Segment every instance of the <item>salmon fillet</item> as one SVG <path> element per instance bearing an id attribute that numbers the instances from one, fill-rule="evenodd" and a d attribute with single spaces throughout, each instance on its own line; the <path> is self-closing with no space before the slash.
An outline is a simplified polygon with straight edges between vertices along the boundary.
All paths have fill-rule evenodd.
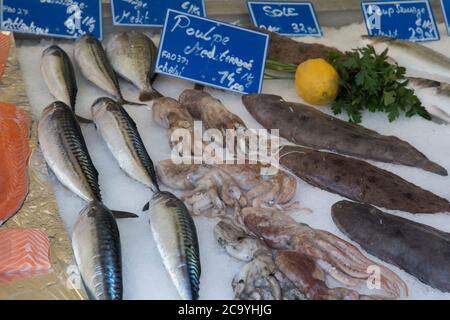
<path id="1" fill-rule="evenodd" d="M 2 77 L 3 73 L 8 57 L 9 50 L 11 43 L 11 37 L 10 33 L 0 32 L 0 80 Z"/>
<path id="2" fill-rule="evenodd" d="M 0 225 L 17 212 L 21 207 L 28 193 L 28 161 L 30 153 L 29 138 L 31 119 L 27 113 L 14 105 L 0 102 Z"/>
<path id="3" fill-rule="evenodd" d="M 45 232 L 35 229 L 6 228 L 8 229 L 0 229 L 0 280 L 22 278 L 37 274 L 46 273 L 51 271 L 51 264 L 49 256 L 50 248 L 49 238 Z"/>

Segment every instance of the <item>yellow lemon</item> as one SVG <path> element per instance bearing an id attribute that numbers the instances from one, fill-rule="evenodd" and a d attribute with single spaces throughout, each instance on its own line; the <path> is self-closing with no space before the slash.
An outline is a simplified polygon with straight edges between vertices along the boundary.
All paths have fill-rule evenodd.
<path id="1" fill-rule="evenodd" d="M 295 83 L 298 94 L 307 102 L 314 105 L 327 105 L 334 101 L 339 93 L 339 76 L 334 67 L 325 60 L 321 58 L 316 59 L 309 59 L 298 66 L 295 75 Z"/>

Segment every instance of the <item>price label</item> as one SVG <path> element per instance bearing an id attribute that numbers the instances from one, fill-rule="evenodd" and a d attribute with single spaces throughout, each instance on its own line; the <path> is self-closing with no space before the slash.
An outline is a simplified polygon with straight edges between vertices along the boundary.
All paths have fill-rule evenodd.
<path id="1" fill-rule="evenodd" d="M 203 17 L 206 15 L 204 0 L 132 0 L 111 0 L 111 5 L 113 21 L 113 25 L 130 26 L 136 26 L 159 27 L 163 27 L 168 8 Z"/>
<path id="2" fill-rule="evenodd" d="M 1 29 L 14 32 L 58 37 L 69 38 L 77 38 L 87 33 L 91 34 L 100 39 L 102 38 L 102 9 L 100 0 L 86 0 L 82 1 L 66 0 L 0 0 L 0 13 Z"/>
<path id="3" fill-rule="evenodd" d="M 439 33 L 436 24 L 432 9 L 428 0 L 417 0 L 415 1 L 394 1 L 372 2 L 363 2 L 361 4 L 367 28 L 368 34 L 372 36 L 384 36 L 406 40 L 415 41 L 431 41 L 440 39 Z"/>
<path id="4" fill-rule="evenodd" d="M 260 28 L 267 29 L 274 32 L 288 36 L 315 36 L 319 37 L 323 35 L 312 4 L 309 2 L 283 2 L 251 1 L 247 1 L 248 9 L 252 20 L 255 25 Z"/>
<path id="5" fill-rule="evenodd" d="M 167 13 L 166 22 L 163 29 L 156 65 L 156 72 L 235 92 L 244 93 L 259 93 L 262 87 L 269 36 L 263 33 L 246 29 L 233 25 L 169 9 Z"/>

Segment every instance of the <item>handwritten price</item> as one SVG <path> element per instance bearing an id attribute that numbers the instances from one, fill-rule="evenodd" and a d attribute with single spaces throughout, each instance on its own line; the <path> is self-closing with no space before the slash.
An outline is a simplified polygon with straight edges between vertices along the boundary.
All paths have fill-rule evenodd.
<path id="1" fill-rule="evenodd" d="M 220 83 L 225 85 L 229 88 L 233 90 L 237 90 L 238 91 L 243 92 L 245 88 L 248 88 L 253 84 L 254 78 L 253 74 L 249 73 L 246 73 L 242 75 L 238 75 L 234 72 L 224 71 L 218 71 L 219 75 L 221 76 Z M 244 80 L 245 84 L 238 83 L 236 80 L 236 76 L 238 76 L 240 80 Z"/>

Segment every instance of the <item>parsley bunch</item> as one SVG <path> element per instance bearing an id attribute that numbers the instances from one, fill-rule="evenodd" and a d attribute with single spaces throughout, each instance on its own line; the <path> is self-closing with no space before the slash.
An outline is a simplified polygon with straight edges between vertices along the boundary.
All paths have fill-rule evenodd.
<path id="1" fill-rule="evenodd" d="M 362 119 L 362 111 L 365 108 L 372 112 L 381 111 L 387 113 L 389 121 L 391 122 L 398 118 L 401 112 L 405 112 L 407 117 L 418 115 L 426 119 L 431 119 L 429 114 L 415 95 L 414 90 L 407 88 L 408 82 L 405 77 L 405 68 L 401 67 L 396 64 L 390 64 L 387 60 L 387 55 L 388 49 L 378 55 L 372 46 L 360 48 L 354 49 L 343 56 L 332 53 L 328 59 L 338 72 L 340 77 L 340 92 L 332 107 L 334 114 L 339 114 L 345 111 L 349 117 L 349 121 L 355 123 L 360 123 Z"/>

